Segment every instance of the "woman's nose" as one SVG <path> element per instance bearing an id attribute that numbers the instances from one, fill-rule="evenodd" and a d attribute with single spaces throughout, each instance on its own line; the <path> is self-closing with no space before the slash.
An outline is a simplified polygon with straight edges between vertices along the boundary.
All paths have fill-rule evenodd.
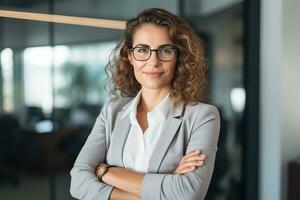
<path id="1" fill-rule="evenodd" d="M 158 65 L 160 62 L 160 60 L 159 59 L 156 51 L 152 51 L 152 53 L 148 61 L 148 63 L 154 66 Z"/>

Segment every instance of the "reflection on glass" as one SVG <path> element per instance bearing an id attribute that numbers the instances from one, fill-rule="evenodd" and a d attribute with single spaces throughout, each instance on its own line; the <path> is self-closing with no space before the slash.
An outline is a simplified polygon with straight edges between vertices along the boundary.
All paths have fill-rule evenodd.
<path id="1" fill-rule="evenodd" d="M 0 52 L 1 60 L 1 64 L 2 70 L 1 68 L 2 76 L 2 81 L 3 101 L 3 112 L 6 113 L 12 113 L 14 108 L 14 106 L 13 101 L 14 103 L 13 90 L 14 85 L 13 78 L 13 53 L 12 49 L 8 48 L 5 49 Z"/>
<path id="2" fill-rule="evenodd" d="M 116 45 L 116 42 L 105 42 L 93 44 L 77 45 L 59 47 L 55 47 L 55 107 L 75 107 L 83 104 L 100 105 L 104 103 L 107 99 L 107 95 L 104 89 L 105 69 L 110 53 Z"/>
<path id="3" fill-rule="evenodd" d="M 230 96 L 232 108 L 234 112 L 239 113 L 243 112 L 244 111 L 246 96 L 244 88 L 233 88 L 231 91 Z"/>
<path id="4" fill-rule="evenodd" d="M 44 113 L 50 113 L 52 109 L 53 102 L 52 101 L 52 92 L 51 75 L 52 53 L 52 47 L 34 47 L 32 48 L 28 48 L 24 50 L 24 67 L 25 99 L 25 105 L 30 106 L 40 107 Z"/>
<path id="5" fill-rule="evenodd" d="M 43 112 L 47 114 L 51 112 L 53 108 L 52 83 L 52 75 L 51 73 L 52 59 L 54 60 L 54 68 L 55 98 L 54 100 L 56 108 L 64 108 L 75 107 L 79 105 L 86 104 L 100 105 L 106 101 L 107 97 L 104 90 L 104 85 L 105 73 L 104 69 L 110 53 L 116 44 L 115 42 L 105 42 L 105 43 L 69 46 L 43 47 L 35 47 L 24 49 L 24 71 L 25 93 L 25 104 L 28 106 L 34 106 L 42 108 Z"/>

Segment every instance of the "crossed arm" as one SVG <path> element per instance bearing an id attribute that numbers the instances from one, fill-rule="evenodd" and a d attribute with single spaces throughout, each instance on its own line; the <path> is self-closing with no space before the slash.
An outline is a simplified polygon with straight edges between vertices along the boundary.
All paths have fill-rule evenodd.
<path id="1" fill-rule="evenodd" d="M 112 167 L 108 169 L 108 172 L 101 178 L 105 183 L 110 185 L 114 187 L 110 196 L 110 200 L 127 199 L 140 199 L 141 195 L 141 187 L 145 174 L 143 173 L 135 172 L 131 170 L 125 168 L 119 167 Z M 193 171 L 198 167 L 202 166 L 204 161 L 205 157 L 200 151 L 196 150 L 197 151 L 192 151 L 183 157 L 177 168 L 174 172 L 174 174 L 182 174 L 187 173 Z M 96 170 L 97 175 L 97 170 L 107 164 L 103 163 L 98 166 Z"/>

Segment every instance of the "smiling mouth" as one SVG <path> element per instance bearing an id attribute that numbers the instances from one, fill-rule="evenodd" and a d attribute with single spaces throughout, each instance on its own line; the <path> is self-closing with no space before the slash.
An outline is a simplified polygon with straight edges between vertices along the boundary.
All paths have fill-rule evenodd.
<path id="1" fill-rule="evenodd" d="M 151 78 L 155 78 L 160 76 L 164 73 L 162 72 L 143 72 L 145 75 Z"/>

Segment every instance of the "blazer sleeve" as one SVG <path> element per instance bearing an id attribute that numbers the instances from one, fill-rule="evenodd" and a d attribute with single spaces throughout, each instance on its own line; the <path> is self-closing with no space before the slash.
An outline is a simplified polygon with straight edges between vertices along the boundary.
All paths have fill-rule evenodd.
<path id="1" fill-rule="evenodd" d="M 186 152 L 197 149 L 202 151 L 207 156 L 203 166 L 197 168 L 195 171 L 181 175 L 167 174 L 153 174 L 149 173 L 144 176 L 141 192 L 142 199 L 149 200 L 153 199 L 160 200 L 170 199 L 175 200 L 180 200 L 184 199 L 189 200 L 200 200 L 204 199 L 212 176 L 217 148 L 220 126 L 220 119 L 218 111 L 214 106 L 208 105 L 203 112 L 198 112 L 200 113 L 197 117 L 193 126 Z"/>
<path id="2" fill-rule="evenodd" d="M 87 200 L 105 200 L 109 199 L 113 187 L 107 184 L 98 181 L 94 173 L 97 166 L 100 162 L 104 162 L 106 157 L 107 148 L 106 139 L 107 141 L 106 126 L 106 119 L 108 103 L 103 106 L 103 107 L 98 117 L 97 118 L 93 128 L 85 143 L 78 156 L 70 173 L 71 175 L 71 181 L 70 192 L 73 197 L 78 199 Z"/>

